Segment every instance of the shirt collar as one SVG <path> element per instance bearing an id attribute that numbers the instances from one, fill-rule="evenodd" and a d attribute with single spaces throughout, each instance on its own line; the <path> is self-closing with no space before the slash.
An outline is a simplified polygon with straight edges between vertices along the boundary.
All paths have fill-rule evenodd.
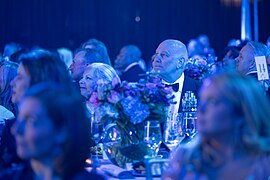
<path id="1" fill-rule="evenodd" d="M 246 74 L 246 75 L 253 74 L 257 73 L 257 71 L 253 70 L 255 71 L 251 71 L 247 73 Z"/>
<path id="2" fill-rule="evenodd" d="M 129 69 L 136 65 L 138 65 L 138 62 L 133 62 L 135 63 L 132 63 L 125 68 L 124 72 L 128 71 Z"/>
<path id="3" fill-rule="evenodd" d="M 175 82 L 171 83 L 169 83 L 162 79 L 162 83 L 165 84 L 172 84 L 179 83 L 179 88 L 178 92 L 183 90 L 182 89 L 181 87 L 183 86 L 184 78 L 184 73 L 182 73 L 182 74 Z"/>

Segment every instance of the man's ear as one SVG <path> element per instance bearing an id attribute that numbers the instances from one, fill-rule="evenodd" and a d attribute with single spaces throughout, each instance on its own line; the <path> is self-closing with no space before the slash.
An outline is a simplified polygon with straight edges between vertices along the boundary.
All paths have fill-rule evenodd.
<path id="1" fill-rule="evenodd" d="M 183 57 L 179 57 L 177 61 L 177 69 L 182 68 L 184 67 L 185 63 L 185 58 Z"/>

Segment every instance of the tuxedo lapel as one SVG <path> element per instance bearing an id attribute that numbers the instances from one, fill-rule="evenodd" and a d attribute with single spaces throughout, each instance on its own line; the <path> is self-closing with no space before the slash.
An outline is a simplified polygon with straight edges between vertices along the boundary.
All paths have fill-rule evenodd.
<path id="1" fill-rule="evenodd" d="M 180 99 L 179 107 L 178 111 L 179 113 L 182 112 L 182 100 L 184 95 L 186 91 L 192 91 L 198 100 L 198 94 L 201 84 L 201 82 L 188 77 L 189 76 L 185 75 L 182 91 Z"/>

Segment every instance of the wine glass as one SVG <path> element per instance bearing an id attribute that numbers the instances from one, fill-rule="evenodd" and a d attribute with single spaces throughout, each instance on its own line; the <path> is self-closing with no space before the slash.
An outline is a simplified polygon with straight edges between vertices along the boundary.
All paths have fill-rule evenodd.
<path id="1" fill-rule="evenodd" d="M 166 146 L 171 150 L 169 151 L 173 151 L 185 137 L 185 131 L 183 127 L 183 122 L 182 113 L 178 113 L 180 114 L 173 114 L 166 119 L 164 126 L 164 130 L 163 141 Z"/>
<path id="2" fill-rule="evenodd" d="M 196 135 L 197 131 L 196 122 L 197 118 L 195 112 L 186 112 L 184 113 L 183 122 L 183 128 L 184 128 L 187 135 L 188 136 L 191 138 L 192 138 Z"/>
<path id="3" fill-rule="evenodd" d="M 95 122 L 94 115 L 95 114 L 91 114 L 90 123 L 90 127 L 91 137 L 92 139 L 95 143 L 95 157 L 97 160 L 100 153 L 102 156 L 102 149 L 99 144 L 102 140 L 103 138 L 103 134 L 104 130 L 103 125 L 99 125 L 99 124 Z"/>
<path id="4" fill-rule="evenodd" d="M 160 147 L 162 140 L 161 130 L 160 125 L 158 121 L 148 121 L 145 123 L 144 130 L 144 141 L 150 149 L 151 150 L 151 154 L 152 158 L 156 157 Z"/>

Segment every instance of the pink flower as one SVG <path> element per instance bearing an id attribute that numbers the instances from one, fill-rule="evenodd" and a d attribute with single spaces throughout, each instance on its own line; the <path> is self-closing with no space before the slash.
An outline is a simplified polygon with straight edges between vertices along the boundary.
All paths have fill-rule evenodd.
<path id="1" fill-rule="evenodd" d="M 118 78 L 113 78 L 112 81 L 112 86 L 115 87 L 120 83 Z"/>
<path id="2" fill-rule="evenodd" d="M 157 84 L 161 84 L 161 79 L 159 78 L 153 78 L 153 83 Z"/>
<path id="3" fill-rule="evenodd" d="M 198 59 L 197 61 L 196 59 L 196 64 L 198 64 L 200 66 L 206 66 L 207 64 L 207 62 L 206 61 L 202 59 Z"/>
<path id="4" fill-rule="evenodd" d="M 152 89 L 156 87 L 156 84 L 152 83 L 146 83 L 146 87 L 149 89 Z"/>
<path id="5" fill-rule="evenodd" d="M 108 99 L 109 102 L 114 104 L 120 101 L 121 99 L 121 95 L 117 92 L 113 90 L 112 90 L 110 94 L 107 99 Z"/>
<path id="6" fill-rule="evenodd" d="M 100 85 L 96 88 L 96 92 L 99 100 L 104 100 L 105 98 L 105 90 L 104 92 L 105 87 L 101 85 Z"/>
<path id="7" fill-rule="evenodd" d="M 97 107 L 99 104 L 98 94 L 95 92 L 93 92 L 89 99 L 89 100 L 94 107 Z"/>

